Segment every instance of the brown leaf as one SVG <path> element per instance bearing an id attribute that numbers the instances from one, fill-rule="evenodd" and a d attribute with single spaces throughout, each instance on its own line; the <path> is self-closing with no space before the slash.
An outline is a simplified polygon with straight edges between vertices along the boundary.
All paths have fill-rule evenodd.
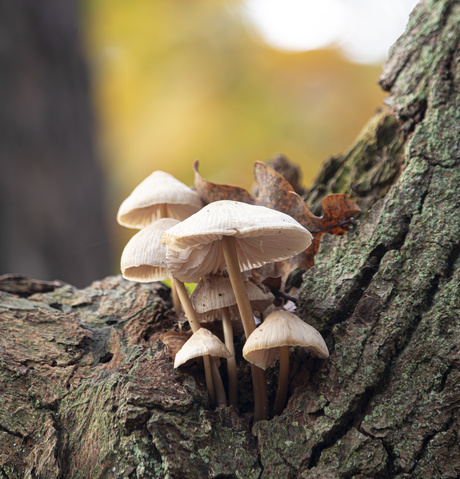
<path id="1" fill-rule="evenodd" d="M 256 198 L 251 195 L 248 191 L 240 187 L 214 183 L 208 181 L 201 177 L 198 171 L 199 161 L 195 160 L 193 167 L 195 174 L 195 186 L 199 195 L 206 204 L 217 201 L 224 200 L 229 200 L 238 201 L 251 204 L 256 204 Z"/>
<path id="2" fill-rule="evenodd" d="M 305 213 L 306 206 L 303 200 L 294 190 L 288 181 L 279 173 L 265 163 L 257 161 L 254 166 L 254 176 L 257 183 L 259 193 L 256 200 L 256 204 L 274 209 L 286 213 L 296 219 Z"/>
<path id="3" fill-rule="evenodd" d="M 160 335 L 160 340 L 166 345 L 168 354 L 174 359 L 176 355 L 180 350 L 187 340 L 191 337 L 192 333 L 172 331 Z"/>
<path id="4" fill-rule="evenodd" d="M 345 194 L 334 194 L 323 198 L 322 205 L 324 213 L 322 217 L 317 217 L 311 213 L 305 204 L 304 214 L 295 218 L 314 235 L 326 232 L 337 235 L 344 234 L 350 227 L 353 222 L 352 217 L 361 211 L 358 205 Z"/>

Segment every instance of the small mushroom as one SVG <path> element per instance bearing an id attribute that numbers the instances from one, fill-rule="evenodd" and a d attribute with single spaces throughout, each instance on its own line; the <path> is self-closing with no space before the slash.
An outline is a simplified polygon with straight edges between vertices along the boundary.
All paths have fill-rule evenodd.
<path id="1" fill-rule="evenodd" d="M 159 219 L 167 217 L 176 219 L 181 221 L 192 215 L 202 208 L 203 203 L 197 192 L 175 178 L 171 175 L 163 171 L 157 170 L 141 182 L 123 202 L 120 207 L 117 216 L 118 223 L 125 227 L 139 229 L 143 228 Z"/>
<path id="2" fill-rule="evenodd" d="M 231 357 L 231 353 L 223 343 L 215 335 L 205 328 L 200 328 L 198 331 L 194 332 L 190 339 L 185 343 L 176 355 L 174 363 L 174 369 L 194 358 L 201 357 L 205 358 L 210 356 L 219 358 L 223 357 L 227 358 Z M 227 406 L 225 391 L 221 381 L 218 381 L 216 375 L 221 376 L 213 359 L 209 361 L 213 367 L 212 371 L 214 383 L 216 387 L 216 391 L 218 406 Z"/>
<path id="3" fill-rule="evenodd" d="M 274 409 L 274 416 L 281 414 L 286 401 L 289 369 L 289 346 L 300 346 L 307 349 L 314 357 L 325 358 L 329 357 L 329 352 L 322 336 L 316 329 L 304 322 L 292 313 L 285 311 L 276 311 L 268 315 L 265 320 L 248 338 L 243 349 L 243 356 L 251 363 L 256 365 L 264 370 L 273 364 L 276 358 L 280 357 L 280 364 L 278 386 Z"/>
<path id="4" fill-rule="evenodd" d="M 185 343 L 176 355 L 174 363 L 174 369 L 194 358 L 208 355 L 219 358 L 222 357 L 227 358 L 231 356 L 231 354 L 227 348 L 220 339 L 207 329 L 205 328 L 201 328 L 191 336 Z"/>

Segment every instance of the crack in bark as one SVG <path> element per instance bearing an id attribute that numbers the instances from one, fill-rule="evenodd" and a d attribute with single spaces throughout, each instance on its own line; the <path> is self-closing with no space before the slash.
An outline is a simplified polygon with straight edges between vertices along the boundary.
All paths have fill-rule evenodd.
<path id="1" fill-rule="evenodd" d="M 4 478 L 5 479 L 9 479 L 10 475 L 9 477 L 7 473 L 6 473 L 4 468 L 2 467 L 0 467 L 0 471 L 2 474 Z"/>
<path id="2" fill-rule="evenodd" d="M 16 433 L 9 430 L 5 427 L 2 425 L 0 425 L 0 431 L 2 431 L 10 435 L 18 438 L 23 439 L 27 438 L 28 436 L 23 435 L 20 433 Z"/>
<path id="3" fill-rule="evenodd" d="M 427 436 L 422 442 L 422 446 L 417 454 L 413 460 L 414 464 L 409 471 L 409 475 L 413 473 L 418 465 L 419 462 L 425 455 L 430 442 L 440 434 L 449 430 L 454 422 L 454 414 L 451 414 L 450 418 L 445 424 L 445 425 L 436 432 Z"/>
<path id="4" fill-rule="evenodd" d="M 340 418 L 339 423 L 331 428 L 331 430 L 326 433 L 322 441 L 320 441 L 317 445 L 313 446 L 307 469 L 311 469 L 317 466 L 323 451 L 328 449 L 333 446 L 349 432 L 352 428 L 357 426 L 358 421 L 355 416 L 357 411 L 361 410 L 364 418 L 365 410 L 370 399 L 366 397 L 367 395 L 367 389 L 357 400 L 354 407 L 345 412 Z"/>
<path id="5" fill-rule="evenodd" d="M 451 281 L 450 280 L 452 279 L 455 272 L 457 268 L 456 269 L 457 264 L 456 264 L 460 256 L 460 244 L 456 244 L 453 248 L 447 259 L 446 264 L 447 262 L 447 268 L 445 276 L 446 283 Z"/>
<path id="6" fill-rule="evenodd" d="M 401 234 L 391 245 L 385 245 L 381 244 L 376 246 L 369 254 L 368 259 L 357 282 L 356 287 L 351 290 L 343 301 L 346 304 L 340 310 L 334 318 L 326 323 L 323 332 L 325 337 L 330 335 L 333 327 L 344 322 L 353 315 L 360 300 L 361 300 L 376 274 L 378 273 L 382 259 L 389 251 L 400 251 L 404 243 L 409 230 L 410 224 L 408 224 Z"/>

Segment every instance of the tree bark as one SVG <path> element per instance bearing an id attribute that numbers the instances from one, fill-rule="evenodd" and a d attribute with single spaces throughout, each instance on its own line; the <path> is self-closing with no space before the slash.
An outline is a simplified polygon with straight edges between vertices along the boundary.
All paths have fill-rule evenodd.
<path id="1" fill-rule="evenodd" d="M 94 125 L 87 68 L 83 60 L 82 49 L 77 22 L 77 2 L 73 0 L 43 0 L 39 1 L 17 0 L 0 2 L 0 217 L 1 226 L 0 245 L 0 273 L 18 273 L 49 280 L 57 278 L 82 287 L 111 272 L 111 262 L 104 208 L 104 193 L 101 169 L 96 160 L 94 140 Z"/>
<path id="2" fill-rule="evenodd" d="M 24 298 L 15 293 L 14 281 L 0 296 L 1 342 L 0 477 L 64 478 L 278 478 L 452 478 L 460 476 L 460 327 L 460 208 L 459 130 L 460 126 L 460 1 L 426 0 L 415 8 L 405 34 L 396 42 L 379 82 L 390 93 L 386 108 L 370 121 L 354 145 L 343 155 L 328 161 L 305 198 L 316 211 L 324 194 L 348 193 L 365 209 L 355 230 L 343 238 L 325 236 L 314 267 L 305 274 L 298 310 L 303 318 L 323 333 L 331 353 L 329 360 L 310 359 L 302 350 L 291 351 L 290 396 L 284 414 L 251 427 L 248 415 L 239 416 L 230 408 L 209 409 L 202 373 L 196 366 L 175 371 L 158 335 L 177 326 L 163 286 L 128 283 L 119 277 L 106 278 L 81 291 L 69 286 L 41 285 L 41 291 Z M 251 410 L 248 367 L 240 363 L 241 411 Z M 273 401 L 277 372 L 268 373 L 268 390 Z M 23 297 L 35 291 L 40 285 L 27 282 L 20 291 Z"/>

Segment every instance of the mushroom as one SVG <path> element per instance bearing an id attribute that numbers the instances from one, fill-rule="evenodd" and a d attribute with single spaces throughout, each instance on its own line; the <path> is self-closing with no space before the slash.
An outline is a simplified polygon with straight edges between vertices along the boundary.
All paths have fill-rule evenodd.
<path id="1" fill-rule="evenodd" d="M 276 311 L 268 315 L 265 320 L 248 338 L 243 349 L 243 356 L 251 363 L 256 365 L 264 370 L 273 364 L 278 355 L 280 360 L 278 387 L 274 410 L 274 416 L 281 414 L 286 401 L 289 369 L 289 346 L 300 346 L 307 349 L 314 357 L 325 358 L 329 357 L 329 352 L 322 336 L 316 329 L 304 322 L 292 313 L 285 311 Z"/>
<path id="2" fill-rule="evenodd" d="M 176 355 L 174 363 L 174 369 L 190 360 L 198 357 L 209 358 L 209 356 L 230 358 L 231 354 L 225 345 L 215 335 L 205 328 L 200 328 L 198 331 L 194 332 L 190 339 L 185 343 Z M 227 406 L 225 392 L 222 382 L 217 380 L 216 373 L 220 377 L 217 367 L 213 371 L 213 378 L 215 382 L 217 390 L 218 406 Z M 214 360 L 210 361 L 215 364 Z"/>
<path id="3" fill-rule="evenodd" d="M 200 322 L 213 322 L 221 319 L 223 328 L 225 343 L 232 356 L 227 359 L 229 404 L 232 405 L 238 412 L 238 389 L 237 368 L 236 364 L 231 316 L 239 318 L 238 311 L 234 309 L 237 302 L 228 276 L 217 274 L 202 279 L 197 285 L 191 296 L 191 300 L 195 310 L 197 311 Z M 262 312 L 273 302 L 274 298 L 273 294 L 246 280 L 244 283 L 247 295 L 253 309 Z"/>
<path id="4" fill-rule="evenodd" d="M 157 170 L 141 182 L 123 202 L 118 211 L 117 220 L 120 225 L 130 228 L 141 229 L 161 218 L 167 217 L 174 218 L 178 220 L 184 220 L 202 208 L 203 203 L 197 192 L 175 178 L 171 175 L 163 171 Z"/>
<path id="5" fill-rule="evenodd" d="M 160 243 L 161 236 L 164 232 L 173 226 L 179 224 L 179 221 L 171 218 L 164 218 L 144 228 L 131 238 L 124 250 L 121 259 L 121 266 L 123 277 L 129 280 L 140 282 L 149 282 L 162 280 L 169 278 L 175 283 L 180 300 L 184 308 L 186 316 L 193 332 L 198 331 L 201 326 L 197 318 L 192 306 L 184 284 L 179 280 L 175 279 L 167 267 L 166 260 L 166 247 Z M 206 378 L 211 403 L 215 404 L 215 394 L 213 378 L 216 374 L 217 367 L 214 361 L 208 358 L 204 358 Z M 220 376 L 217 370 L 218 380 L 222 383 Z"/>
<path id="6" fill-rule="evenodd" d="M 177 352 L 174 363 L 174 368 L 176 368 L 190 360 L 201 356 L 210 355 L 214 357 L 223 357 L 228 358 L 231 354 L 227 348 L 218 337 L 213 334 L 212 332 L 205 328 L 201 328 L 191 336 L 184 344 L 181 349 Z"/>
<path id="7" fill-rule="evenodd" d="M 240 271 L 246 270 L 261 266 L 266 263 L 285 259 L 306 249 L 311 242 L 312 235 L 293 218 L 283 213 L 265 207 L 232 201 L 222 200 L 209 204 L 191 217 L 164 233 L 162 240 L 171 249 L 179 252 L 204 245 L 208 246 L 209 254 L 216 257 L 219 264 L 225 261 L 235 295 L 247 338 L 256 327 L 251 306 L 246 294 Z M 255 421 L 268 418 L 268 405 L 264 372 L 256 366 L 252 365 L 255 400 Z M 204 269 L 195 271 L 196 275 L 204 276 L 209 272 Z"/>
<path id="8" fill-rule="evenodd" d="M 138 282 L 147 282 L 171 280 L 171 288 L 172 292 L 174 309 L 176 314 L 180 314 L 182 310 L 180 301 L 177 290 L 176 283 L 167 265 L 165 256 L 167 251 L 160 242 L 163 232 L 180 222 L 172 218 L 164 218 L 143 229 L 132 238 L 124 248 L 121 259 L 121 268 L 123 276 L 126 279 Z M 158 245 L 158 247 L 152 247 L 152 245 Z"/>

